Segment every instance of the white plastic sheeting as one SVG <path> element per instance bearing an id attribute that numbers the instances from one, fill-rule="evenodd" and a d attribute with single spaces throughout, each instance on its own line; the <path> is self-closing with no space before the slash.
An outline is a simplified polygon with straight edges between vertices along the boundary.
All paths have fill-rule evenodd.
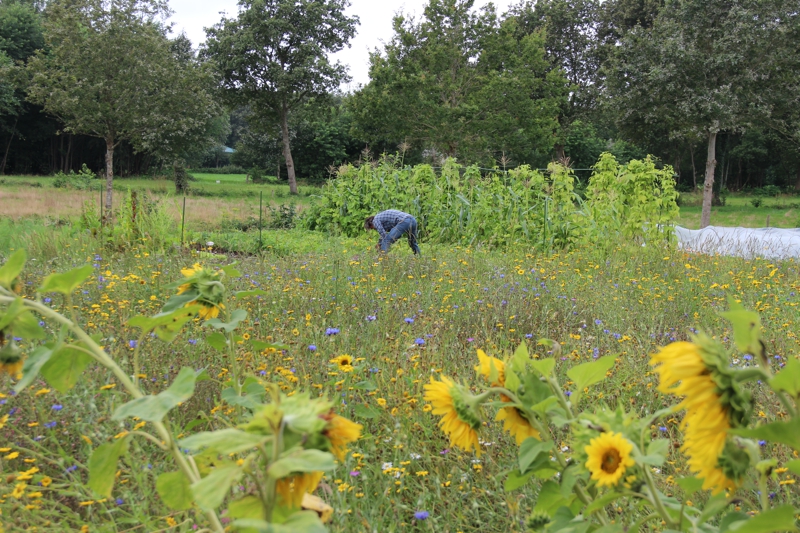
<path id="1" fill-rule="evenodd" d="M 686 250 L 708 254 L 716 254 L 749 258 L 759 257 L 769 259 L 782 259 L 800 257 L 800 229 L 725 227 L 711 226 L 698 230 L 691 230 L 676 225 L 675 230 L 679 243 L 679 247 Z"/>

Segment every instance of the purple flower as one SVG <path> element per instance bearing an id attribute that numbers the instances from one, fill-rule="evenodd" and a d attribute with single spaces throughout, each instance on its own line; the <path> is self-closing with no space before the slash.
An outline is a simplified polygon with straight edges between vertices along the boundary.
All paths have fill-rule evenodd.
<path id="1" fill-rule="evenodd" d="M 368 315 L 366 318 L 366 320 L 372 322 L 370 321 L 375 321 L 377 317 L 374 315 Z"/>
<path id="2" fill-rule="evenodd" d="M 55 404 L 50 408 L 55 411 L 59 411 L 63 409 L 63 406 L 60 404 Z"/>
<path id="3" fill-rule="evenodd" d="M 128 344 L 130 348 L 134 349 L 135 348 L 137 347 L 137 341 L 135 340 L 130 340 Z"/>
<path id="4" fill-rule="evenodd" d="M 414 341 L 416 345 L 421 346 L 425 344 L 425 340 L 421 338 L 418 338 Z"/>
<path id="5" fill-rule="evenodd" d="M 121 498 L 117 498 L 115 501 L 116 505 L 118 505 L 119 506 L 124 504 L 124 500 Z"/>
<path id="6" fill-rule="evenodd" d="M 309 351 L 316 351 L 317 347 L 313 344 L 308 346 Z"/>
<path id="7" fill-rule="evenodd" d="M 197 343 L 197 339 L 189 339 L 188 342 L 191 345 L 196 345 Z"/>
<path id="8" fill-rule="evenodd" d="M 429 513 L 426 511 L 418 511 L 414 513 L 414 515 L 415 519 L 420 520 L 425 520 L 429 517 Z"/>
<path id="9" fill-rule="evenodd" d="M 404 320 L 407 324 L 411 324 L 414 323 L 414 319 L 410 317 L 408 317 L 404 318 Z"/>
<path id="10" fill-rule="evenodd" d="M 471 342 L 470 343 L 474 341 L 475 340 L 471 337 L 469 337 L 468 339 L 467 337 L 467 342 Z"/>
<path id="11" fill-rule="evenodd" d="M 53 421 L 51 422 L 45 423 L 44 426 L 48 428 L 53 428 L 57 425 L 57 421 Z"/>
<path id="12" fill-rule="evenodd" d="M 339 328 L 327 328 L 325 334 L 326 332 L 326 335 L 330 336 L 338 334 L 340 332 Z"/>
<path id="13" fill-rule="evenodd" d="M 352 477 L 357 477 L 361 475 L 361 472 L 356 470 L 352 471 L 350 473 L 351 478 Z"/>

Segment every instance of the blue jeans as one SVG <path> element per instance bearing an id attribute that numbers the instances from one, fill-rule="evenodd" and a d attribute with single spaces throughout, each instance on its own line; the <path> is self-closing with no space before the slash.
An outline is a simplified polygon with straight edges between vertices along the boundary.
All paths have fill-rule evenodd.
<path id="1" fill-rule="evenodd" d="M 383 252 L 388 252 L 390 245 L 399 240 L 406 232 L 408 235 L 408 242 L 414 254 L 420 254 L 420 250 L 417 244 L 417 222 L 415 218 L 411 216 L 409 216 L 397 225 L 387 234 L 385 238 L 380 241 L 380 247 Z"/>

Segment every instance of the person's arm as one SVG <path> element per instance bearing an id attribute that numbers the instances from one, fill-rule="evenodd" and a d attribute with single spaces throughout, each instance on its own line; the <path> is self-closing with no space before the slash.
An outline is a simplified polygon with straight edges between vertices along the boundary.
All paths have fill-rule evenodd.
<path id="1" fill-rule="evenodd" d="M 387 233 L 382 224 L 379 218 L 378 219 L 377 217 L 373 219 L 373 224 L 374 228 L 378 231 L 381 240 L 385 239 L 387 234 Z"/>

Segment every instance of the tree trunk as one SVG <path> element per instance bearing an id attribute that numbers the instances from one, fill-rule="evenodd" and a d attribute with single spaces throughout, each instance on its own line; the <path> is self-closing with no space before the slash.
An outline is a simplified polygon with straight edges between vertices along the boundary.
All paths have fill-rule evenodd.
<path id="1" fill-rule="evenodd" d="M 113 183 L 113 157 L 115 146 L 113 137 L 106 137 L 106 189 L 105 212 L 106 219 L 110 220 L 111 218 L 112 203 Z"/>
<path id="2" fill-rule="evenodd" d="M 562 163 L 566 158 L 563 144 L 555 144 L 554 148 L 556 155 L 556 161 L 560 163 Z"/>
<path id="3" fill-rule="evenodd" d="M 717 162 L 715 158 L 717 131 L 709 131 L 708 136 L 708 147 L 706 169 L 703 194 L 701 221 L 701 228 L 707 227 L 710 223 L 710 217 L 713 194 L 713 189 L 715 170 Z"/>
<path id="4" fill-rule="evenodd" d="M 797 175 L 795 185 L 795 190 L 800 190 L 800 163 L 798 163 L 797 171 Z"/>
<path id="5" fill-rule="evenodd" d="M 283 143 L 283 153 L 287 169 L 288 182 L 290 190 L 290 194 L 298 194 L 295 172 L 290 146 L 288 123 L 288 110 L 285 103 L 282 108 L 281 118 L 281 123 Z"/>
<path id="6" fill-rule="evenodd" d="M 696 170 L 694 157 L 693 150 L 693 145 L 690 141 L 690 151 L 692 167 L 693 187 L 693 191 L 696 191 L 697 187 L 696 174 Z"/>
<path id="7" fill-rule="evenodd" d="M 16 125 L 19 117 L 17 117 L 12 128 L 12 132 L 6 147 L 2 161 L 0 164 L 0 175 L 4 175 L 8 155 L 13 138 L 16 132 Z"/>

